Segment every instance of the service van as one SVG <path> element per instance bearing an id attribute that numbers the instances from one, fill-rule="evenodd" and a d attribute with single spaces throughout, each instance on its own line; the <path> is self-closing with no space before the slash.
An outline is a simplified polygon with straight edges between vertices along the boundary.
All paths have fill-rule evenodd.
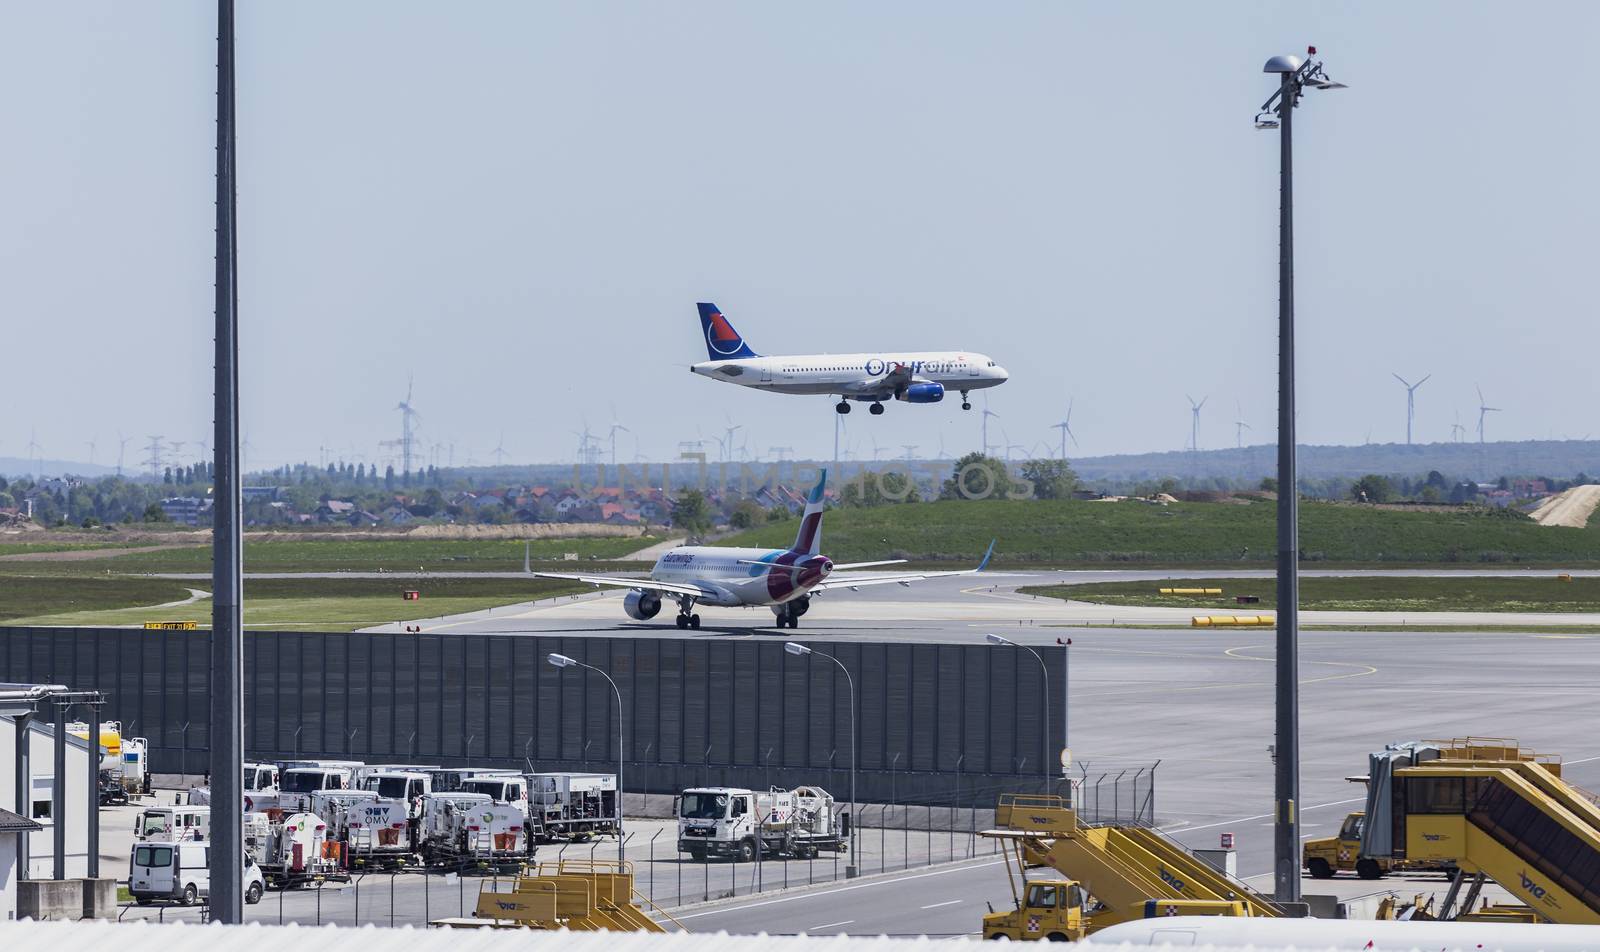
<path id="1" fill-rule="evenodd" d="M 129 890 L 135 901 L 141 906 L 160 900 L 189 905 L 209 897 L 209 843 L 194 841 L 150 842 L 134 844 L 130 858 Z M 259 903 L 265 888 L 265 879 L 254 859 L 247 855 L 243 877 L 244 901 L 248 904 Z"/>

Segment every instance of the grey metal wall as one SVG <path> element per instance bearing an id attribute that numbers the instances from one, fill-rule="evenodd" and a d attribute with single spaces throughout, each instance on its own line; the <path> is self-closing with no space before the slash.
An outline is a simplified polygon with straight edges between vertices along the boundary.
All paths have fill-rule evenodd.
<path id="1" fill-rule="evenodd" d="M 749 785 L 819 783 L 846 797 L 851 754 L 849 697 L 845 677 L 827 659 L 789 656 L 778 640 L 267 632 L 249 632 L 245 642 L 245 747 L 252 757 L 328 756 L 360 760 L 521 765 L 530 760 L 538 769 L 612 769 L 618 754 L 615 698 L 603 678 L 579 668 L 556 669 L 544 660 L 550 652 L 561 652 L 610 672 L 622 692 L 629 790 L 666 793 L 704 782 Z M 1048 716 L 1054 756 L 1061 737 L 1062 652 L 1043 650 L 1054 690 L 1043 700 L 1038 662 L 1019 649 L 992 646 L 806 641 L 815 651 L 835 653 L 856 680 L 859 708 L 859 795 L 862 800 L 990 804 L 997 789 L 1040 789 L 1041 728 Z M 209 633 L 118 629 L 0 628 L 0 676 L 11 681 L 45 681 L 101 690 L 109 697 L 106 714 L 152 742 L 152 765 L 159 772 L 202 772 L 207 756 Z"/>

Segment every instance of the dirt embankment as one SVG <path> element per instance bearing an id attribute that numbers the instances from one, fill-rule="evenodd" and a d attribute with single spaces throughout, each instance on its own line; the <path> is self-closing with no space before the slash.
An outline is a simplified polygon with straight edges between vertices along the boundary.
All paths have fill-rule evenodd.
<path id="1" fill-rule="evenodd" d="M 1547 498 L 1531 513 L 1531 517 L 1541 525 L 1584 528 L 1600 501 L 1600 485 L 1584 485 L 1574 487 Z"/>

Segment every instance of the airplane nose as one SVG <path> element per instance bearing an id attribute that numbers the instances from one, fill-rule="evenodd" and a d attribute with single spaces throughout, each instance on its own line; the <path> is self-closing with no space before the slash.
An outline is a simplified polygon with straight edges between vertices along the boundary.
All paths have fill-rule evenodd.
<path id="1" fill-rule="evenodd" d="M 994 376 L 1002 381 L 1009 379 L 1009 373 L 1002 367 L 998 365 L 992 368 Z"/>

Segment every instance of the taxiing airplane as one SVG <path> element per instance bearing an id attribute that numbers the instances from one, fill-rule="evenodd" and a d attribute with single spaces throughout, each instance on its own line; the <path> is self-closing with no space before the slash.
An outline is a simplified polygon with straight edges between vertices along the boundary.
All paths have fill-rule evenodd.
<path id="1" fill-rule="evenodd" d="M 539 577 L 580 581 L 600 586 L 629 588 L 623 602 L 624 611 L 634 620 L 647 621 L 658 614 L 665 599 L 678 603 L 677 627 L 698 629 L 702 621 L 694 609 L 698 603 L 721 607 L 770 606 L 780 627 L 798 628 L 798 618 L 807 612 L 811 598 L 826 591 L 886 584 L 907 584 L 937 577 L 975 574 L 986 567 L 993 550 L 993 541 L 977 568 L 961 571 L 904 573 L 836 574 L 839 569 L 855 569 L 904 563 L 903 559 L 844 564 L 836 564 L 819 553 L 826 469 L 809 495 L 795 542 L 788 550 L 708 546 L 678 546 L 661 555 L 647 579 L 560 573 L 533 573 Z"/>
<path id="2" fill-rule="evenodd" d="M 883 414 L 884 402 L 892 399 L 915 404 L 939 403 L 950 390 L 961 392 L 963 410 L 970 410 L 969 392 L 997 386 L 1008 380 L 1008 373 L 988 356 L 971 352 L 870 353 L 763 356 L 754 352 L 714 303 L 697 304 L 708 352 L 708 360 L 691 366 L 691 372 L 725 382 L 781 393 L 840 396 L 837 413 L 850 413 L 850 401 L 869 402 L 871 414 Z"/>

